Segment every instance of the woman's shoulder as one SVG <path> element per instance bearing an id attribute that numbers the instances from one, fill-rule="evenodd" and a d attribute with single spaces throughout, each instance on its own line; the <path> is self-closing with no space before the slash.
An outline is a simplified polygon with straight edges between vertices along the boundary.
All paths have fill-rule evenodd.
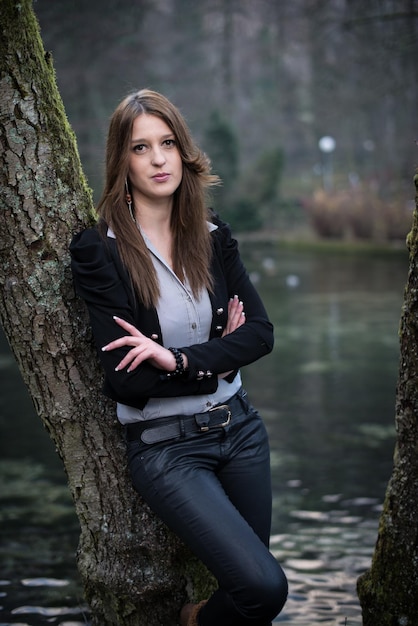
<path id="1" fill-rule="evenodd" d="M 111 239 L 107 235 L 107 227 L 99 223 L 92 227 L 86 228 L 74 235 L 69 247 L 70 252 L 73 259 L 86 260 L 91 259 L 95 257 L 108 256 L 111 243 Z"/>
<path id="2" fill-rule="evenodd" d="M 116 266 L 117 253 L 115 240 L 108 236 L 107 231 L 107 227 L 103 229 L 103 225 L 99 224 L 93 227 L 87 228 L 76 234 L 73 238 L 69 248 L 71 257 L 71 265 L 74 276 L 88 276 L 97 280 L 109 280 L 113 275 L 115 280 L 120 280 L 119 273 Z"/>
<path id="3" fill-rule="evenodd" d="M 89 226 L 88 228 L 84 228 L 74 235 L 69 248 L 73 248 L 81 244 L 85 244 L 96 241 L 103 236 L 98 231 L 103 227 L 99 226 L 99 222 L 93 226 Z"/>
<path id="4" fill-rule="evenodd" d="M 230 225 L 222 219 L 220 215 L 211 209 L 210 214 L 209 221 L 215 228 L 211 229 L 213 236 L 218 239 L 224 239 L 224 238 L 228 239 L 232 237 L 232 233 Z"/>
<path id="5" fill-rule="evenodd" d="M 218 214 L 213 211 L 211 211 L 210 221 L 216 226 L 216 229 L 212 231 L 212 235 L 215 241 L 223 248 L 237 248 L 237 243 L 233 236 L 230 225 L 221 218 Z"/>
<path id="6" fill-rule="evenodd" d="M 107 230 L 101 232 L 100 227 L 96 226 L 83 230 L 75 235 L 70 245 L 71 267 L 78 293 L 86 299 L 91 299 L 93 293 L 106 293 L 107 298 L 114 297 L 114 293 L 118 297 L 122 297 L 121 291 L 123 287 L 123 272 L 118 264 L 115 244 L 115 240 L 107 235 Z"/>
<path id="7" fill-rule="evenodd" d="M 211 224 L 215 226 L 215 228 L 211 231 L 214 232 L 217 230 L 221 230 L 225 228 L 229 228 L 229 225 L 221 219 L 220 215 L 211 208 L 209 210 L 209 215 L 208 220 Z"/>

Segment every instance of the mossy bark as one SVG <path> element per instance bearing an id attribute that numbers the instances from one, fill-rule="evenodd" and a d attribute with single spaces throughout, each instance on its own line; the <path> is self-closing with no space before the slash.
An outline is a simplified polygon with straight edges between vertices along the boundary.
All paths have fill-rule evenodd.
<path id="1" fill-rule="evenodd" d="M 415 179 L 417 207 L 414 214 L 412 230 L 408 236 L 410 263 L 400 327 L 400 367 L 396 401 L 397 444 L 395 452 L 393 473 L 387 489 L 379 530 L 378 538 L 370 570 L 360 577 L 358 584 L 358 592 L 362 608 L 364 626 L 416 626 L 418 622 L 418 174 Z"/>
<path id="2" fill-rule="evenodd" d="M 114 417 L 114 406 L 103 398 L 100 392 L 102 375 L 93 349 L 84 305 L 74 295 L 67 247 L 73 235 L 94 220 L 91 195 L 82 172 L 74 136 L 68 123 L 57 88 L 51 58 L 44 50 L 30 0 L 0 0 L 0 20 L 2 35 L 0 42 L 0 127 L 2 149 L 0 156 L 0 312 L 2 324 L 40 417 L 50 434 L 63 461 L 81 527 L 78 562 L 87 600 L 91 607 L 93 625 L 102 626 L 175 625 L 181 604 L 186 598 L 186 588 L 199 599 L 209 577 L 180 542 L 153 515 L 132 489 L 127 471 L 121 431 Z"/>

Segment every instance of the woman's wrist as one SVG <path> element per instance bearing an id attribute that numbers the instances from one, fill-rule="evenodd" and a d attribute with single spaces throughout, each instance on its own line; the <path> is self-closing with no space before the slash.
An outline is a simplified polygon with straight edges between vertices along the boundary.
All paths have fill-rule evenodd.
<path id="1" fill-rule="evenodd" d="M 188 369 L 188 359 L 187 355 L 182 352 L 181 354 L 182 356 L 183 361 L 184 369 L 186 372 Z"/>
<path id="2" fill-rule="evenodd" d="M 188 365 L 187 357 L 179 349 L 172 347 L 167 348 L 172 354 L 174 358 L 175 364 L 174 369 L 166 374 L 167 378 L 182 376 L 186 373 Z"/>

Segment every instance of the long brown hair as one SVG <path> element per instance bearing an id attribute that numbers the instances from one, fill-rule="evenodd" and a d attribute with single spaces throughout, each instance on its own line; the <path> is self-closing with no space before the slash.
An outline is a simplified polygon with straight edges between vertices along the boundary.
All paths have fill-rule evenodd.
<path id="1" fill-rule="evenodd" d="M 207 157 L 195 144 L 185 121 L 179 111 L 167 98 L 156 92 L 145 89 L 127 96 L 118 106 L 111 117 L 107 139 L 105 187 L 97 208 L 98 213 L 114 232 L 120 256 L 130 275 L 134 289 L 146 307 L 156 306 L 159 295 L 159 285 L 154 267 L 142 236 L 133 222 L 127 206 L 125 185 L 128 178 L 128 164 L 133 122 L 140 115 L 145 113 L 157 116 L 165 122 L 174 134 L 183 165 L 182 180 L 174 195 L 171 222 L 173 237 L 173 268 L 177 276 L 182 280 L 187 277 L 194 295 L 197 296 L 202 288 L 212 289 L 212 279 L 210 273 L 211 243 L 209 230 L 207 225 L 208 213 L 205 202 L 207 189 L 211 186 L 219 183 L 219 178 L 210 173 L 210 163 Z"/>

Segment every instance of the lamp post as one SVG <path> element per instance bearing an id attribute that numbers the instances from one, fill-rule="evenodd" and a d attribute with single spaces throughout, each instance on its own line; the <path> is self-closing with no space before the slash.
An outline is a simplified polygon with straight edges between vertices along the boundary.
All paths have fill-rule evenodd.
<path id="1" fill-rule="evenodd" d="M 318 145 L 320 150 L 323 154 L 322 163 L 322 168 L 323 186 L 325 191 L 330 191 L 333 187 L 333 169 L 332 154 L 335 149 L 336 145 L 335 139 L 331 136 L 324 136 L 319 139 Z"/>

